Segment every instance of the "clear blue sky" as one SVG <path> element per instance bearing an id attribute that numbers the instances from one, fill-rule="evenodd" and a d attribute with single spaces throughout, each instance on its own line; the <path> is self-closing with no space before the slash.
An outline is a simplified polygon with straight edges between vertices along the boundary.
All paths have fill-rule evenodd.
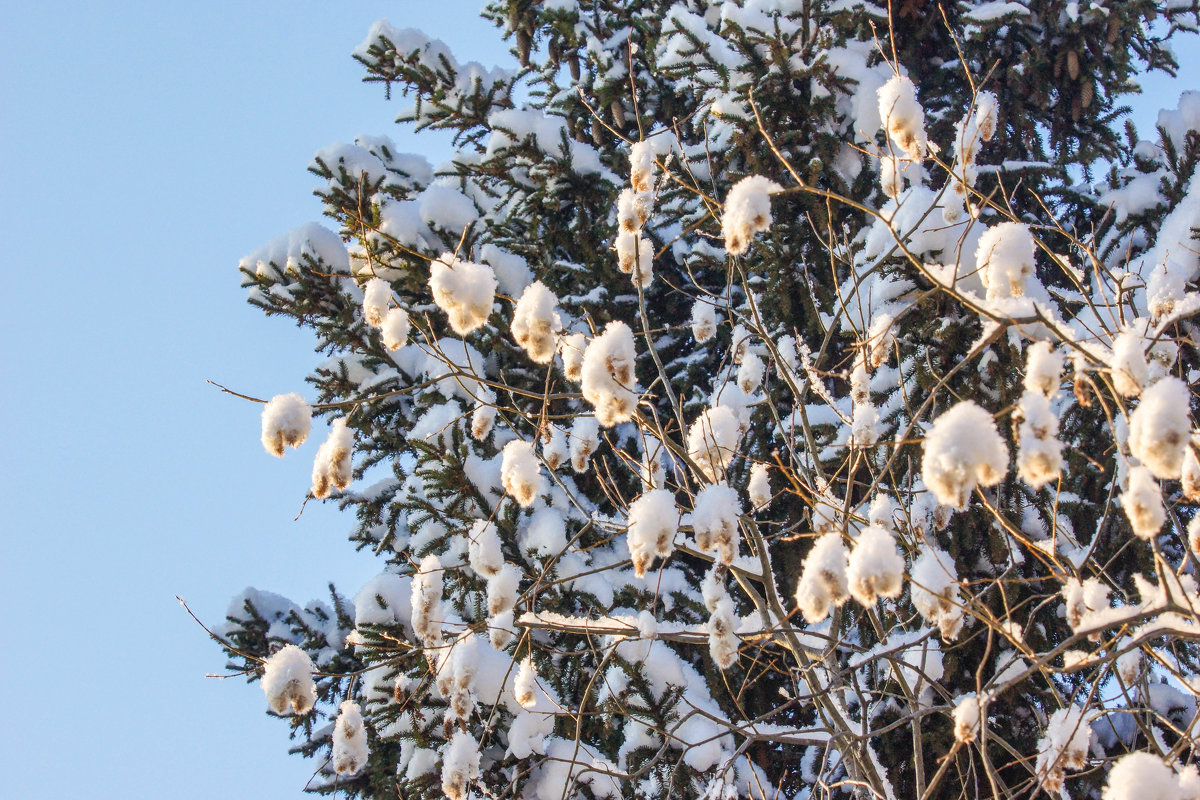
<path id="1" fill-rule="evenodd" d="M 494 63 L 506 57 L 490 27 L 474 16 L 482 1 L 292 2 L 24 3 L 7 8 L 0 26 L 0 135 L 5 146 L 0 195 L 5 351 L 0 360 L 6 421 L 0 595 L 5 645 L 0 667 L 7 719 L 0 729 L 0 747 L 10 765 L 0 793 L 10 797 L 296 798 L 315 765 L 286 755 L 285 724 L 267 717 L 258 687 L 202 677 L 222 667 L 220 653 L 173 600 L 178 593 L 207 621 L 221 621 L 230 595 L 251 584 L 303 601 L 321 596 L 329 579 L 351 595 L 378 567 L 345 544 L 350 520 L 314 503 L 293 523 L 309 483 L 311 448 L 278 462 L 258 444 L 258 408 L 215 392 L 206 377 L 258 396 L 305 389 L 302 379 L 316 361 L 308 336 L 245 305 L 235 266 L 239 257 L 278 234 L 321 215 L 305 168 L 316 148 L 363 133 L 390 133 L 404 149 L 430 151 L 391 125 L 397 105 L 384 103 L 380 87 L 363 85 L 349 53 L 377 17 L 424 29 L 448 41 L 460 57 Z M 1174 104 L 1180 86 L 1158 85 L 1138 106 L 1139 119 L 1150 122 L 1159 105 Z M 1200 89 L 1200 66 L 1192 42 L 1186 76 Z"/>

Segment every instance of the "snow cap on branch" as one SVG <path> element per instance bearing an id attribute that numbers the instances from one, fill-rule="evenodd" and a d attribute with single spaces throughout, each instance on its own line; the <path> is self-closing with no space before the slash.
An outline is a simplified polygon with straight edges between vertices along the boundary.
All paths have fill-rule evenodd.
<path id="1" fill-rule="evenodd" d="M 294 713 L 300 715 L 307 714 L 317 701 L 317 690 L 312 676 L 313 666 L 307 652 L 289 643 L 265 660 L 261 686 L 271 710 L 278 714 Z"/>
<path id="2" fill-rule="evenodd" d="M 357 773 L 367 764 L 368 748 L 366 729 L 359 705 L 351 700 L 346 700 L 340 706 L 340 712 L 335 724 L 332 739 L 332 761 L 335 772 L 340 775 L 352 775 Z"/>
<path id="3" fill-rule="evenodd" d="M 297 448 L 307 439 L 311 429 L 311 409 L 304 399 L 297 393 L 276 395 L 265 404 L 261 418 L 262 426 L 261 441 L 267 452 L 278 457 L 283 457 L 286 446 Z"/>
<path id="4" fill-rule="evenodd" d="M 750 242 L 755 234 L 769 229 L 772 223 L 770 195 L 783 191 L 783 187 L 767 178 L 757 175 L 751 175 L 743 178 L 731 188 L 726 198 L 722 218 L 722 231 L 728 255 L 742 255 L 748 250 Z"/>
<path id="5" fill-rule="evenodd" d="M 1175 480 L 1181 477 L 1185 454 L 1189 448 L 1191 427 L 1189 415 L 1190 393 L 1186 384 L 1172 376 L 1167 376 L 1158 380 L 1143 392 L 1138 405 L 1129 418 L 1128 444 L 1130 451 L 1155 477 L 1165 480 Z"/>
<path id="6" fill-rule="evenodd" d="M 894 598 L 899 596 L 903 587 L 904 559 L 898 551 L 893 534 L 879 526 L 869 525 L 859 535 L 847 559 L 846 577 L 851 596 L 862 605 L 870 606 L 879 598 Z"/>
<path id="7" fill-rule="evenodd" d="M 1051 716 L 1043 735 L 1038 742 L 1038 755 L 1035 766 L 1035 773 L 1042 788 L 1048 793 L 1057 793 L 1062 787 L 1065 769 L 1075 770 L 1082 769 L 1086 763 L 1092 728 L 1084 719 L 1084 710 L 1076 706 L 1069 706 L 1058 710 Z"/>
<path id="8" fill-rule="evenodd" d="M 545 481 L 540 471 L 541 465 L 535 453 L 532 443 L 514 440 L 506 444 L 503 451 L 501 469 L 501 479 L 503 488 L 523 507 L 530 507 L 545 487 Z"/>
<path id="9" fill-rule="evenodd" d="M 561 318 L 556 310 L 557 298 L 541 281 L 536 281 L 525 288 L 514 310 L 511 329 L 515 340 L 536 364 L 547 364 L 552 360 L 556 350 L 556 337 L 562 328 Z"/>
<path id="10" fill-rule="evenodd" d="M 469 733 L 459 730 L 455 734 L 443 752 L 443 765 L 441 775 L 441 783 L 442 791 L 449 800 L 465 800 L 471 782 L 479 777 L 480 753 L 478 743 Z"/>
<path id="11" fill-rule="evenodd" d="M 910 159 L 919 160 L 924 158 L 927 145 L 923 110 L 916 97 L 916 88 L 910 79 L 904 76 L 895 75 L 877 90 L 880 117 L 883 126 L 896 146 Z"/>
<path id="12" fill-rule="evenodd" d="M 1030 345 L 1026 354 L 1026 372 L 1024 380 L 1024 388 L 1029 391 L 1037 391 L 1050 399 L 1058 392 L 1062 377 L 1064 359 L 1061 352 L 1053 349 L 1048 342 L 1040 341 Z"/>
<path id="13" fill-rule="evenodd" d="M 739 538 L 738 519 L 742 511 L 737 492 L 725 483 L 718 483 L 707 486 L 696 494 L 692 518 L 697 547 L 702 551 L 715 551 L 717 562 L 730 565 L 736 555 Z"/>
<path id="14" fill-rule="evenodd" d="M 642 494 L 630 505 L 628 517 L 627 543 L 637 577 L 643 577 L 655 556 L 665 559 L 674 551 L 674 539 L 678 529 L 679 514 L 671 492 L 664 489 L 653 489 Z"/>
<path id="15" fill-rule="evenodd" d="M 923 479 L 941 504 L 960 510 L 966 507 L 970 494 L 977 485 L 990 486 L 1000 482 L 1007 469 L 1009 454 L 990 414 L 970 400 L 959 403 L 936 419 L 926 435 L 922 463 Z"/>
<path id="16" fill-rule="evenodd" d="M 322 499 L 328 497 L 333 489 L 343 490 L 350 484 L 352 476 L 351 462 L 354 440 L 353 434 L 348 427 L 346 418 L 339 418 L 333 422 L 327 439 L 317 451 L 312 472 L 312 493 L 315 498 Z"/>
<path id="17" fill-rule="evenodd" d="M 494 270 L 486 265 L 460 260 L 451 253 L 443 253 L 439 258 L 431 262 L 429 283 L 435 303 L 448 316 L 451 327 L 458 335 L 465 336 L 485 324 L 491 312 L 497 285 Z"/>
<path id="18" fill-rule="evenodd" d="M 388 310 L 383 319 L 381 327 L 382 336 L 384 345 L 390 350 L 397 350 L 406 343 L 411 327 L 409 316 L 405 308 L 393 307 Z"/>
<path id="19" fill-rule="evenodd" d="M 635 360 L 635 348 L 632 330 L 622 321 L 610 321 L 602 334 L 593 339 L 584 352 L 581 373 L 582 392 L 584 397 L 595 409 L 596 419 L 605 428 L 631 420 L 639 397 L 634 390 L 635 382 L 634 364 Z"/>
<path id="20" fill-rule="evenodd" d="M 363 312 L 364 318 L 369 325 L 376 327 L 381 326 L 391 304 L 391 285 L 376 276 L 367 281 L 363 290 Z"/>
<path id="21" fill-rule="evenodd" d="M 1027 225 L 1013 222 L 1003 222 L 986 230 L 980 238 L 976 252 L 976 266 L 987 293 L 987 299 L 1018 297 L 1024 296 L 1026 282 L 1034 273 L 1035 242 Z"/>

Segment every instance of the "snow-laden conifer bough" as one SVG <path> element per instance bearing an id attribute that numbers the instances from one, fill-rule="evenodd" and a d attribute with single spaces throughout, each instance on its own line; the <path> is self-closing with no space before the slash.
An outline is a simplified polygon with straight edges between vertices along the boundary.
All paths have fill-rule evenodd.
<path id="1" fill-rule="evenodd" d="M 379 573 L 354 594 L 302 605 L 255 588 L 238 595 L 220 632 L 234 665 L 260 681 L 271 713 L 289 717 L 298 750 L 322 760 L 312 788 L 360 797 L 537 800 L 959 797 L 973 794 L 1200 798 L 1200 773 L 1187 761 L 1196 712 L 1200 529 L 1200 435 L 1194 424 L 1200 266 L 1200 92 L 1127 137 L 1118 111 L 1142 63 L 1171 64 L 1158 31 L 1200 25 L 1192 3 L 1065 4 L 1057 13 L 987 0 L 947 4 L 936 29 L 882 3 L 635 3 L 494 3 L 522 69 L 460 61 L 443 41 L 379 22 L 355 53 L 370 77 L 404 96 L 403 122 L 451 132 L 456 153 L 439 166 L 372 135 L 319 150 L 312 166 L 331 226 L 302 225 L 242 260 L 251 303 L 313 328 L 322 356 L 304 390 L 263 403 L 262 446 L 277 457 L 305 442 L 318 415 L 330 429 L 312 449 L 312 497 L 354 507 L 353 546 L 379 559 Z"/>

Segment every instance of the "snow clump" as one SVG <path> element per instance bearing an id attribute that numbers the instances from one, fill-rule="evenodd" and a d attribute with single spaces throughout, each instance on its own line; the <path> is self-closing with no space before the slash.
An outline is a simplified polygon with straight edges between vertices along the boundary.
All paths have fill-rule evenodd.
<path id="1" fill-rule="evenodd" d="M 691 321 L 691 329 L 696 342 L 700 344 L 707 342 L 715 335 L 718 323 L 718 317 L 715 306 L 711 303 L 701 299 L 697 299 L 692 306 Z"/>
<path id="2" fill-rule="evenodd" d="M 1065 769 L 1078 770 L 1085 767 L 1092 727 L 1084 720 L 1084 710 L 1075 705 L 1054 712 L 1043 735 L 1038 741 L 1038 755 L 1035 766 L 1035 774 L 1042 788 L 1049 794 L 1057 794 L 1062 787 Z"/>
<path id="3" fill-rule="evenodd" d="M 503 449 L 501 468 L 501 480 L 504 490 L 510 494 L 521 507 L 528 508 L 543 490 L 545 481 L 540 472 L 540 462 L 535 454 L 533 444 L 518 440 L 512 440 Z"/>
<path id="4" fill-rule="evenodd" d="M 980 278 L 987 290 L 987 299 L 1018 297 L 1025 295 L 1025 283 L 1034 273 L 1035 242 L 1027 225 L 1013 222 L 1004 222 L 986 230 L 980 238 L 976 253 L 976 264 Z"/>
<path id="5" fill-rule="evenodd" d="M 646 140 L 633 143 L 630 150 L 631 182 L 632 187 L 635 192 L 644 192 L 652 190 L 655 172 L 654 148 L 650 141 Z"/>
<path id="6" fill-rule="evenodd" d="M 490 578 L 498 574 L 504 563 L 501 540 L 493 523 L 486 520 L 475 520 L 467 535 L 468 543 L 468 558 L 471 568 L 483 578 Z"/>
<path id="7" fill-rule="evenodd" d="M 1049 399 L 1040 392 L 1025 390 L 1018 407 L 1020 422 L 1018 430 L 1019 446 L 1017 461 L 1019 477 L 1035 490 L 1058 478 L 1062 469 L 1062 443 L 1058 440 L 1059 422 L 1051 409 Z"/>
<path id="8" fill-rule="evenodd" d="M 595 408 L 596 421 L 605 428 L 631 420 L 639 397 L 633 389 L 635 385 L 634 363 L 635 359 L 635 349 L 632 331 L 623 321 L 611 321 L 606 327 L 604 332 L 593 340 L 584 351 L 581 372 L 581 387 L 584 398 Z"/>
<path id="9" fill-rule="evenodd" d="M 678 529 L 679 514 L 671 492 L 664 489 L 653 489 L 642 494 L 630 505 L 628 518 L 627 543 L 635 573 L 639 578 L 644 576 L 655 556 L 665 559 L 670 556 L 674 548 L 674 539 Z"/>
<path id="10" fill-rule="evenodd" d="M 367 281 L 363 290 L 363 312 L 364 318 L 368 324 L 374 327 L 380 327 L 389 309 L 391 298 L 391 285 L 376 276 Z"/>
<path id="11" fill-rule="evenodd" d="M 739 422 L 734 411 L 725 405 L 719 405 L 714 408 L 705 409 L 693 424 L 689 427 L 687 439 L 688 456 L 695 462 L 704 476 L 710 480 L 715 481 L 722 477 L 725 468 L 733 458 L 741 432 Z"/>
<path id="12" fill-rule="evenodd" d="M 564 375 L 568 380 L 581 381 L 583 358 L 587 344 L 587 340 L 583 333 L 573 333 L 563 338 L 560 343 L 559 351 L 562 358 Z"/>
<path id="13" fill-rule="evenodd" d="M 733 667 L 737 662 L 740 641 L 736 633 L 737 620 L 732 602 L 726 594 L 716 601 L 706 627 L 709 638 L 710 653 L 718 668 L 724 670 Z"/>
<path id="14" fill-rule="evenodd" d="M 783 191 L 783 187 L 763 176 L 753 175 L 743 178 L 731 188 L 726 198 L 722 219 L 722 232 L 727 252 L 731 255 L 742 255 L 748 250 L 750 242 L 755 234 L 769 229 L 772 223 L 770 195 Z"/>
<path id="15" fill-rule="evenodd" d="M 922 465 L 923 479 L 941 504 L 960 510 L 965 508 L 970 494 L 976 485 L 991 486 L 1001 481 L 1007 468 L 1009 454 L 990 414 L 970 400 L 959 403 L 936 419 L 925 437 Z"/>
<path id="16" fill-rule="evenodd" d="M 823 534 L 817 539 L 805 560 L 801 577 L 796 590 L 796 601 L 806 621 L 816 625 L 827 617 L 831 609 L 844 603 L 849 598 L 849 589 L 846 571 L 847 554 L 839 532 Z"/>
<path id="17" fill-rule="evenodd" d="M 441 646 L 442 640 L 441 624 L 442 583 L 442 564 L 437 554 L 431 553 L 421 561 L 418 571 L 413 577 L 411 587 L 411 623 L 418 639 L 427 647 Z"/>
<path id="18" fill-rule="evenodd" d="M 320 446 L 315 457 L 312 475 L 312 493 L 315 498 L 323 499 L 329 496 L 334 488 L 341 490 L 346 489 L 352 479 L 351 458 L 354 440 L 352 432 L 348 428 L 346 418 L 339 418 L 333 422 L 327 440 Z"/>
<path id="19" fill-rule="evenodd" d="M 584 473 L 588 469 L 591 455 L 599 448 L 599 424 L 595 416 L 578 416 L 573 423 L 570 435 L 570 455 L 573 471 L 577 473 Z"/>
<path id="20" fill-rule="evenodd" d="M 879 597 L 894 598 L 899 596 L 903 587 L 904 559 L 898 551 L 893 534 L 880 526 L 870 525 L 860 533 L 847 561 L 846 576 L 851 596 L 862 605 L 871 606 Z"/>
<path id="21" fill-rule="evenodd" d="M 1161 488 L 1148 468 L 1140 465 L 1131 469 L 1129 473 L 1128 488 L 1121 494 L 1121 501 L 1135 534 L 1145 540 L 1150 540 L 1159 533 L 1165 521 L 1165 516 Z"/>
<path id="22" fill-rule="evenodd" d="M 1103 800 L 1185 800 L 1196 796 L 1193 792 L 1185 792 L 1182 783 L 1191 776 L 1178 775 L 1158 757 L 1146 752 L 1132 752 L 1118 759 L 1108 774 L 1106 785 L 1101 796 Z"/>
<path id="23" fill-rule="evenodd" d="M 268 658 L 264 664 L 264 672 L 260 684 L 271 710 L 278 714 L 294 713 L 300 715 L 307 714 L 313 707 L 317 699 L 317 690 L 312 676 L 313 666 L 307 653 L 295 645 L 289 643 Z"/>
<path id="24" fill-rule="evenodd" d="M 1189 448 L 1191 427 L 1189 418 L 1190 394 L 1187 386 L 1178 378 L 1168 376 L 1160 379 L 1144 391 L 1137 408 L 1132 412 L 1129 422 L 1128 444 L 1131 452 L 1155 477 L 1165 480 L 1175 480 L 1181 477 L 1185 455 Z"/>
<path id="25" fill-rule="evenodd" d="M 1148 380 L 1149 371 L 1142 334 L 1135 327 L 1128 327 L 1116 337 L 1113 346 L 1113 353 L 1109 365 L 1114 387 L 1118 393 L 1125 397 L 1133 397 L 1139 395 Z"/>
<path id="26" fill-rule="evenodd" d="M 468 732 L 458 730 L 443 753 L 443 765 L 441 775 L 442 791 L 449 800 L 464 800 L 467 796 L 470 783 L 479 776 L 480 753 L 478 743 Z"/>
<path id="27" fill-rule="evenodd" d="M 963 610 L 958 588 L 954 561 L 946 552 L 935 546 L 924 550 L 914 562 L 910 573 L 911 599 L 914 607 L 928 623 L 938 626 L 942 641 L 948 641 L 956 638 L 963 624 Z"/>
<path id="28" fill-rule="evenodd" d="M 261 441 L 267 452 L 278 457 L 283 457 L 286 445 L 297 449 L 307 438 L 311 429 L 311 408 L 298 393 L 276 395 L 265 405 L 261 417 L 262 426 Z"/>
<path id="29" fill-rule="evenodd" d="M 511 328 L 515 340 L 536 364 L 547 364 L 552 360 L 556 349 L 556 338 L 562 327 L 561 319 L 556 310 L 557 298 L 541 281 L 536 281 L 525 288 L 515 307 Z"/>
<path id="30" fill-rule="evenodd" d="M 772 499 L 772 494 L 770 486 L 768 466 L 763 463 L 755 463 L 751 468 L 747 489 L 750 503 L 753 509 L 758 510 L 765 509 Z"/>
<path id="31" fill-rule="evenodd" d="M 741 513 L 741 505 L 736 491 L 723 482 L 707 486 L 696 494 L 693 515 L 693 525 L 697 547 L 702 551 L 715 551 L 717 563 L 730 565 L 736 555 L 739 537 L 738 518 Z"/>
<path id="32" fill-rule="evenodd" d="M 919 160 L 924 157 L 927 145 L 923 110 L 916 97 L 916 88 L 910 79 L 903 76 L 895 75 L 878 89 L 877 94 L 880 118 L 893 143 L 910 159 Z"/>
<path id="33" fill-rule="evenodd" d="M 340 712 L 334 728 L 332 747 L 332 762 L 336 773 L 343 775 L 351 775 L 360 771 L 367 762 L 368 748 L 366 731 L 360 708 L 357 703 L 347 700 L 340 704 Z"/>
<path id="34" fill-rule="evenodd" d="M 490 266 L 460 260 L 450 253 L 443 253 L 439 258 L 431 262 L 429 283 L 435 302 L 441 310 L 447 314 L 452 328 L 458 335 L 465 336 L 485 324 L 491 312 L 497 286 L 494 270 Z"/>
<path id="35" fill-rule="evenodd" d="M 973 691 L 961 697 L 955 706 L 953 713 L 954 726 L 955 739 L 962 744 L 969 744 L 975 740 L 980 727 L 981 717 L 981 701 Z"/>
<path id="36" fill-rule="evenodd" d="M 1050 399 L 1058 392 L 1061 381 L 1064 361 L 1062 353 L 1052 349 L 1048 342 L 1041 341 L 1033 343 L 1028 349 L 1026 356 L 1026 372 L 1024 380 L 1024 389 L 1039 392 Z"/>
<path id="37" fill-rule="evenodd" d="M 409 316 L 406 310 L 398 307 L 389 309 L 383 319 L 381 329 L 384 345 L 390 350 L 397 350 L 406 343 L 411 327 Z"/>

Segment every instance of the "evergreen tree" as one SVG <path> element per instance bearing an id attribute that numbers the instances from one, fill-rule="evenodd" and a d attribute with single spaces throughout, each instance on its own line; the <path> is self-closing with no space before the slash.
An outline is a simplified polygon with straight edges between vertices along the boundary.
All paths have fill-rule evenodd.
<path id="1" fill-rule="evenodd" d="M 322 760 L 315 791 L 369 797 L 573 797 L 1030 796 L 1042 790 L 1121 797 L 1160 778 L 1178 798 L 1200 796 L 1191 757 L 1197 683 L 1195 550 L 1200 546 L 1200 460 L 1191 436 L 1200 268 L 1200 94 L 1189 94 L 1141 141 L 1121 104 L 1142 71 L 1174 69 L 1167 38 L 1198 23 L 1196 4 L 1171 0 L 1110 3 L 892 0 L 506 1 L 484 10 L 512 45 L 512 70 L 460 62 L 440 40 L 379 22 L 355 52 L 371 80 L 407 101 L 400 122 L 452 132 L 457 154 L 438 168 L 379 137 L 319 150 L 312 166 L 333 229 L 308 224 L 241 261 L 252 304 L 312 327 L 329 358 L 309 377 L 314 401 L 281 394 L 263 408 L 263 444 L 276 455 L 306 439 L 314 411 L 332 425 L 315 457 L 312 494 L 356 511 L 352 542 L 379 557 L 382 573 L 354 595 L 305 606 L 256 590 L 234 599 L 223 635 L 232 661 L 262 683 L 273 712 L 289 718 L 298 751 Z"/>

